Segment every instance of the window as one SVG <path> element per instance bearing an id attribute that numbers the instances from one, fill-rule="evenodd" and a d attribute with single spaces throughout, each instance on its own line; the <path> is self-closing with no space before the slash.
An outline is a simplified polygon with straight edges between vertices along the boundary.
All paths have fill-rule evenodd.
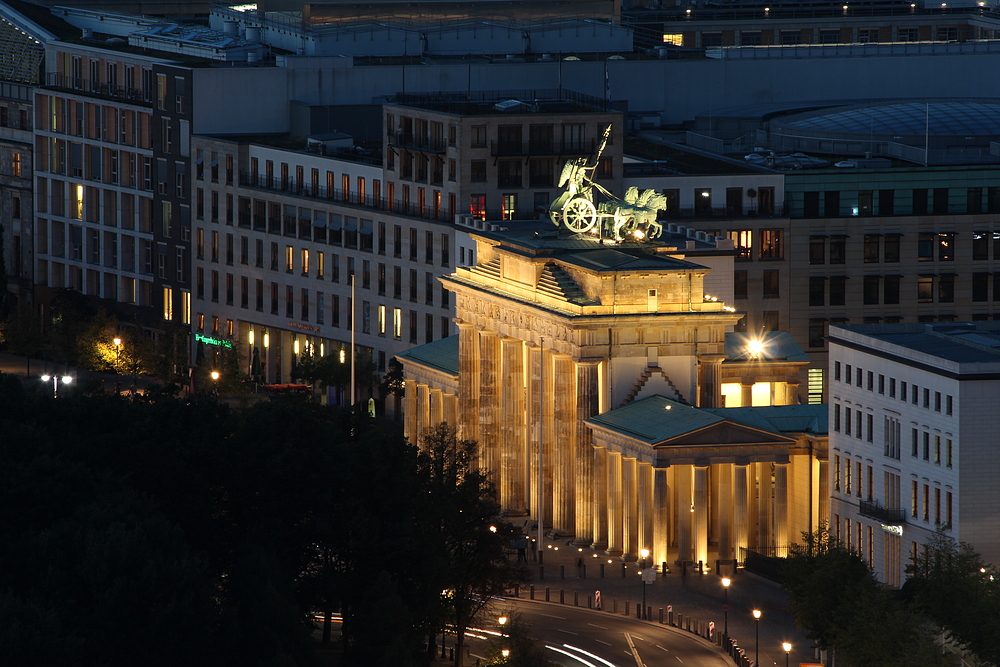
<path id="1" fill-rule="evenodd" d="M 729 230 L 726 237 L 733 240 L 737 253 L 736 260 L 751 260 L 750 254 L 752 243 L 752 230 Z"/>
<path id="2" fill-rule="evenodd" d="M 863 303 L 866 305 L 875 305 L 879 304 L 880 280 L 880 276 L 872 276 L 864 276 L 863 285 Z"/>
<path id="3" fill-rule="evenodd" d="M 840 276 L 830 277 L 829 286 L 829 305 L 834 306 L 841 306 L 845 305 L 846 287 L 846 277 Z"/>
<path id="4" fill-rule="evenodd" d="M 734 298 L 739 299 L 748 299 L 748 272 L 745 270 L 737 270 L 733 272 L 734 278 Z"/>
<path id="5" fill-rule="evenodd" d="M 780 296 L 779 291 L 779 270 L 765 270 L 763 273 L 763 298 L 776 298 Z"/>
<path id="6" fill-rule="evenodd" d="M 883 304 L 899 304 L 900 276 L 897 275 L 883 276 Z"/>
<path id="7" fill-rule="evenodd" d="M 809 306 L 825 306 L 826 277 L 809 277 Z"/>
<path id="8" fill-rule="evenodd" d="M 933 302 L 933 276 L 919 276 L 917 286 L 917 299 L 919 303 L 929 303 Z"/>
<path id="9" fill-rule="evenodd" d="M 824 264 L 825 262 L 826 248 L 826 239 L 823 237 L 810 237 L 809 256 L 809 263 L 815 265 Z"/>
<path id="10" fill-rule="evenodd" d="M 846 237 L 831 237 L 829 243 L 829 264 L 844 264 L 846 260 Z"/>
<path id="11" fill-rule="evenodd" d="M 760 231 L 759 250 L 759 259 L 783 259 L 783 230 L 777 229 L 765 229 Z"/>
<path id="12" fill-rule="evenodd" d="M 866 263 L 875 263 L 879 262 L 880 254 L 881 236 L 876 234 L 866 234 L 864 237 L 864 242 L 863 261 Z"/>
<path id="13" fill-rule="evenodd" d="M 972 257 L 973 261 L 982 260 L 989 260 L 989 251 L 991 236 L 989 232 L 983 231 L 973 232 Z"/>
<path id="14" fill-rule="evenodd" d="M 485 182 L 487 179 L 487 169 L 485 160 L 473 160 L 469 163 L 470 169 L 470 181 L 475 182 Z"/>

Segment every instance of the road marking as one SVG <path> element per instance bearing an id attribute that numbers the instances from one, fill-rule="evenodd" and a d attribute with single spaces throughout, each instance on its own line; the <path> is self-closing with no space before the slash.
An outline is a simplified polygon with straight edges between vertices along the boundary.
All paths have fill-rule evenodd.
<path id="1" fill-rule="evenodd" d="M 544 616 L 550 618 L 561 620 L 566 620 L 565 617 L 561 617 L 553 615 L 545 614 L 541 614 Z"/>
<path id="2" fill-rule="evenodd" d="M 604 630 L 607 630 L 608 628 L 604 626 L 596 625 L 597 624 L 588 623 L 589 626 L 597 628 Z"/>
<path id="3" fill-rule="evenodd" d="M 597 655 L 596 655 L 585 650 L 568 644 L 563 644 L 563 647 L 580 653 L 609 667 L 616 667 L 614 664 Z"/>
<path id="4" fill-rule="evenodd" d="M 683 664 L 683 660 L 678 656 L 674 656 L 677 657 L 678 661 L 682 662 Z"/>
<path id="5" fill-rule="evenodd" d="M 670 650 L 657 644 L 655 646 L 666 652 L 670 652 L 668 651 Z"/>
<path id="6" fill-rule="evenodd" d="M 573 635 L 575 636 L 579 634 L 578 633 L 566 630 L 561 629 L 557 629 L 557 631 Z"/>
<path id="7" fill-rule="evenodd" d="M 630 634 L 627 632 L 623 632 L 624 635 L 631 650 L 631 653 L 635 661 L 637 667 L 646 667 L 641 658 Z"/>
<path id="8" fill-rule="evenodd" d="M 595 641 L 603 644 L 607 646 L 611 646 L 613 645 L 609 643 L 602 640 L 598 639 L 595 638 Z"/>

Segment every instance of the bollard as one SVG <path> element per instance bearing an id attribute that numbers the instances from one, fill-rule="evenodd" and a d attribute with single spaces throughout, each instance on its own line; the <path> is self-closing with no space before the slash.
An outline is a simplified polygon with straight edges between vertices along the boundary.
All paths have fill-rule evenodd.
<path id="1" fill-rule="evenodd" d="M 519 594 L 519 584 L 515 584 L 514 589 L 514 597 L 519 599 L 520 595 Z"/>
<path id="2" fill-rule="evenodd" d="M 560 591 L 559 600 L 560 604 L 565 604 L 565 601 L 564 590 L 560 589 Z"/>
<path id="3" fill-rule="evenodd" d="M 661 565 L 661 571 L 665 576 L 668 572 L 668 569 L 667 562 L 663 561 Z"/>
<path id="4" fill-rule="evenodd" d="M 636 605 L 637 619 L 642 620 L 643 616 L 643 610 L 642 605 L 638 604 Z"/>
<path id="5" fill-rule="evenodd" d="M 576 591 L 574 591 L 574 605 L 575 607 L 579 606 L 578 596 L 578 592 Z"/>
<path id="6" fill-rule="evenodd" d="M 676 623 L 677 627 L 683 629 L 683 614 L 679 612 L 676 612 L 675 615 Z"/>
<path id="7" fill-rule="evenodd" d="M 447 655 L 447 648 L 445 643 L 443 639 L 442 641 L 441 650 L 441 659 L 445 659 Z"/>
<path id="8" fill-rule="evenodd" d="M 449 652 L 449 658 L 453 663 L 454 661 L 454 647 L 452 647 Z"/>
<path id="9" fill-rule="evenodd" d="M 721 563 L 720 559 L 716 559 L 715 564 L 715 574 L 718 575 L 721 573 Z"/>
<path id="10" fill-rule="evenodd" d="M 564 565 L 560 565 L 560 579 L 563 580 L 565 579 L 565 567 Z"/>
<path id="11" fill-rule="evenodd" d="M 550 590 L 547 586 L 545 589 L 545 601 L 548 602 L 550 601 Z"/>
<path id="12" fill-rule="evenodd" d="M 625 604 L 624 615 L 629 617 L 630 613 L 630 603 L 626 599 Z"/>
<path id="13" fill-rule="evenodd" d="M 664 610 L 663 608 L 659 608 L 659 624 L 664 624 Z"/>
<path id="14" fill-rule="evenodd" d="M 588 610 L 593 608 L 593 600 L 592 595 L 588 594 L 587 603 Z"/>
<path id="15" fill-rule="evenodd" d="M 617 613 L 617 598 L 616 598 L 614 599 L 613 600 L 612 613 Z"/>
<path id="16" fill-rule="evenodd" d="M 535 589 L 534 585 L 530 585 L 529 592 L 529 599 L 533 601 L 535 599 L 534 594 L 535 596 Z"/>
<path id="17" fill-rule="evenodd" d="M 621 570 L 622 578 L 626 578 L 626 564 L 622 562 L 621 566 Z"/>
<path id="18" fill-rule="evenodd" d="M 603 579 L 605 575 L 605 565 L 606 564 L 602 563 L 598 566 L 600 566 L 600 573 L 599 577 Z"/>

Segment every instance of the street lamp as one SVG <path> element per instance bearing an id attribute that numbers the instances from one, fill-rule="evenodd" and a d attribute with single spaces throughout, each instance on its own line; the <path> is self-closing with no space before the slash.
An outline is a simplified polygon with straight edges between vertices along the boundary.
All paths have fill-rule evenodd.
<path id="1" fill-rule="evenodd" d="M 217 397 L 218 395 L 218 381 L 220 377 L 220 373 L 214 369 L 211 373 L 211 377 L 214 382 L 214 390 Z"/>
<path id="2" fill-rule="evenodd" d="M 789 663 L 789 656 L 792 646 L 789 642 L 783 642 L 782 647 L 786 654 L 786 663 L 785 667 L 788 667 Z"/>
<path id="3" fill-rule="evenodd" d="M 647 560 L 651 552 L 647 549 L 641 549 L 640 553 L 642 560 L 642 567 L 644 568 L 648 567 Z"/>
<path id="4" fill-rule="evenodd" d="M 58 387 L 61 378 L 62 384 L 70 384 L 73 380 L 72 376 L 65 375 L 60 378 L 59 376 L 46 374 L 41 376 L 41 380 L 46 383 L 51 381 L 53 388 L 53 396 L 54 398 L 58 396 Z"/>
<path id="5" fill-rule="evenodd" d="M 754 663 L 755 667 L 759 666 L 759 623 L 761 616 L 761 611 L 755 608 L 752 612 L 755 622 L 755 659 Z"/>
<path id="6" fill-rule="evenodd" d="M 500 630 L 501 637 L 505 636 L 504 633 L 504 629 L 508 619 L 506 616 L 500 616 L 498 619 L 498 624 L 500 625 L 501 631 Z"/>
<path id="7" fill-rule="evenodd" d="M 122 338 L 116 337 L 112 339 L 116 350 L 116 360 L 115 369 L 117 374 L 121 375 L 120 359 L 120 355 L 123 343 Z M 120 379 L 116 381 L 116 394 L 120 394 L 121 381 Z"/>
<path id="8" fill-rule="evenodd" d="M 505 648 L 501 650 L 501 653 L 504 659 L 505 664 L 510 654 L 510 650 L 506 648 Z"/>
<path id="9" fill-rule="evenodd" d="M 722 577 L 722 584 L 724 588 L 725 596 L 723 611 L 724 611 L 724 639 L 728 642 L 728 591 L 731 583 L 731 579 L 727 577 Z"/>

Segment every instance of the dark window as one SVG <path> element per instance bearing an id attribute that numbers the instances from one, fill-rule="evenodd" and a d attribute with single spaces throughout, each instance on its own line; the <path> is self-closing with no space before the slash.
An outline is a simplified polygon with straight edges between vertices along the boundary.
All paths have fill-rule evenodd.
<path id="1" fill-rule="evenodd" d="M 838 217 L 840 214 L 840 191 L 827 191 L 824 196 L 825 202 L 824 215 L 827 217 Z"/>
<path id="2" fill-rule="evenodd" d="M 810 239 L 809 254 L 809 264 L 825 264 L 826 239 L 822 237 L 814 237 Z"/>
<path id="3" fill-rule="evenodd" d="M 877 305 L 879 302 L 879 290 L 880 276 L 865 276 L 863 283 L 863 303 L 866 305 Z"/>
<path id="4" fill-rule="evenodd" d="M 759 242 L 759 258 L 764 259 L 783 259 L 783 230 L 777 229 L 764 229 L 760 231 Z"/>
<path id="5" fill-rule="evenodd" d="M 917 293 L 917 299 L 919 303 L 929 303 L 933 302 L 933 277 L 929 276 L 918 276 Z"/>
<path id="6" fill-rule="evenodd" d="M 981 187 L 969 187 L 967 193 L 967 213 L 982 213 L 982 206 L 983 192 Z"/>
<path id="7" fill-rule="evenodd" d="M 779 270 L 765 270 L 763 273 L 763 289 L 762 296 L 765 298 L 775 298 L 780 296 L 779 291 Z"/>
<path id="8" fill-rule="evenodd" d="M 972 260 L 989 260 L 989 254 L 990 233 L 985 231 L 973 232 L 972 255 Z"/>
<path id="9" fill-rule="evenodd" d="M 918 237 L 918 261 L 933 261 L 934 257 L 934 245 L 937 235 L 932 233 L 920 233 Z"/>
<path id="10" fill-rule="evenodd" d="M 933 191 L 933 214 L 944 214 L 948 213 L 949 197 L 949 188 L 935 188 Z"/>
<path id="11" fill-rule="evenodd" d="M 809 306 L 825 306 L 825 289 L 826 277 L 810 277 L 809 282 Z"/>
<path id="12" fill-rule="evenodd" d="M 954 275 L 945 274 L 938 277 L 938 303 L 950 303 L 954 302 Z"/>
<path id="13" fill-rule="evenodd" d="M 841 306 L 845 304 L 846 281 L 846 277 L 830 277 L 829 296 L 829 305 L 834 306 Z"/>
<path id="14" fill-rule="evenodd" d="M 984 302 L 988 301 L 989 295 L 989 273 L 974 273 L 972 278 L 972 302 Z"/>
<path id="15" fill-rule="evenodd" d="M 829 245 L 830 247 L 829 253 L 830 255 L 829 260 L 830 264 L 844 264 L 846 255 L 846 237 L 834 237 L 830 239 Z"/>
<path id="16" fill-rule="evenodd" d="M 883 304 L 899 304 L 899 298 L 900 276 L 885 276 L 883 279 Z"/>
<path id="17" fill-rule="evenodd" d="M 883 261 L 887 263 L 898 263 L 900 260 L 900 235 L 889 235 L 883 238 L 884 243 L 883 254 Z"/>
<path id="18" fill-rule="evenodd" d="M 734 298 L 740 299 L 744 299 L 748 298 L 748 272 L 744 270 L 736 270 L 734 273 Z"/>
<path id="19" fill-rule="evenodd" d="M 878 214 L 884 216 L 889 216 L 894 214 L 894 190 L 879 190 L 878 193 L 879 203 L 878 210 Z"/>
<path id="20" fill-rule="evenodd" d="M 470 163 L 470 180 L 473 182 L 482 182 L 487 180 L 487 168 L 485 160 L 472 160 Z"/>
<path id="21" fill-rule="evenodd" d="M 880 259 L 880 252 L 881 238 L 879 235 L 869 234 L 864 235 L 864 263 L 877 263 Z"/>
<path id="22" fill-rule="evenodd" d="M 825 320 L 816 318 L 809 321 L 808 340 L 808 346 L 812 348 L 819 348 L 824 346 L 825 326 Z"/>
<path id="23" fill-rule="evenodd" d="M 804 193 L 803 198 L 803 215 L 806 217 L 819 217 L 819 207 L 820 193 L 817 191 L 809 191 Z"/>
<path id="24" fill-rule="evenodd" d="M 928 213 L 928 189 L 914 189 L 912 192 L 912 213 L 915 215 L 920 215 Z"/>

